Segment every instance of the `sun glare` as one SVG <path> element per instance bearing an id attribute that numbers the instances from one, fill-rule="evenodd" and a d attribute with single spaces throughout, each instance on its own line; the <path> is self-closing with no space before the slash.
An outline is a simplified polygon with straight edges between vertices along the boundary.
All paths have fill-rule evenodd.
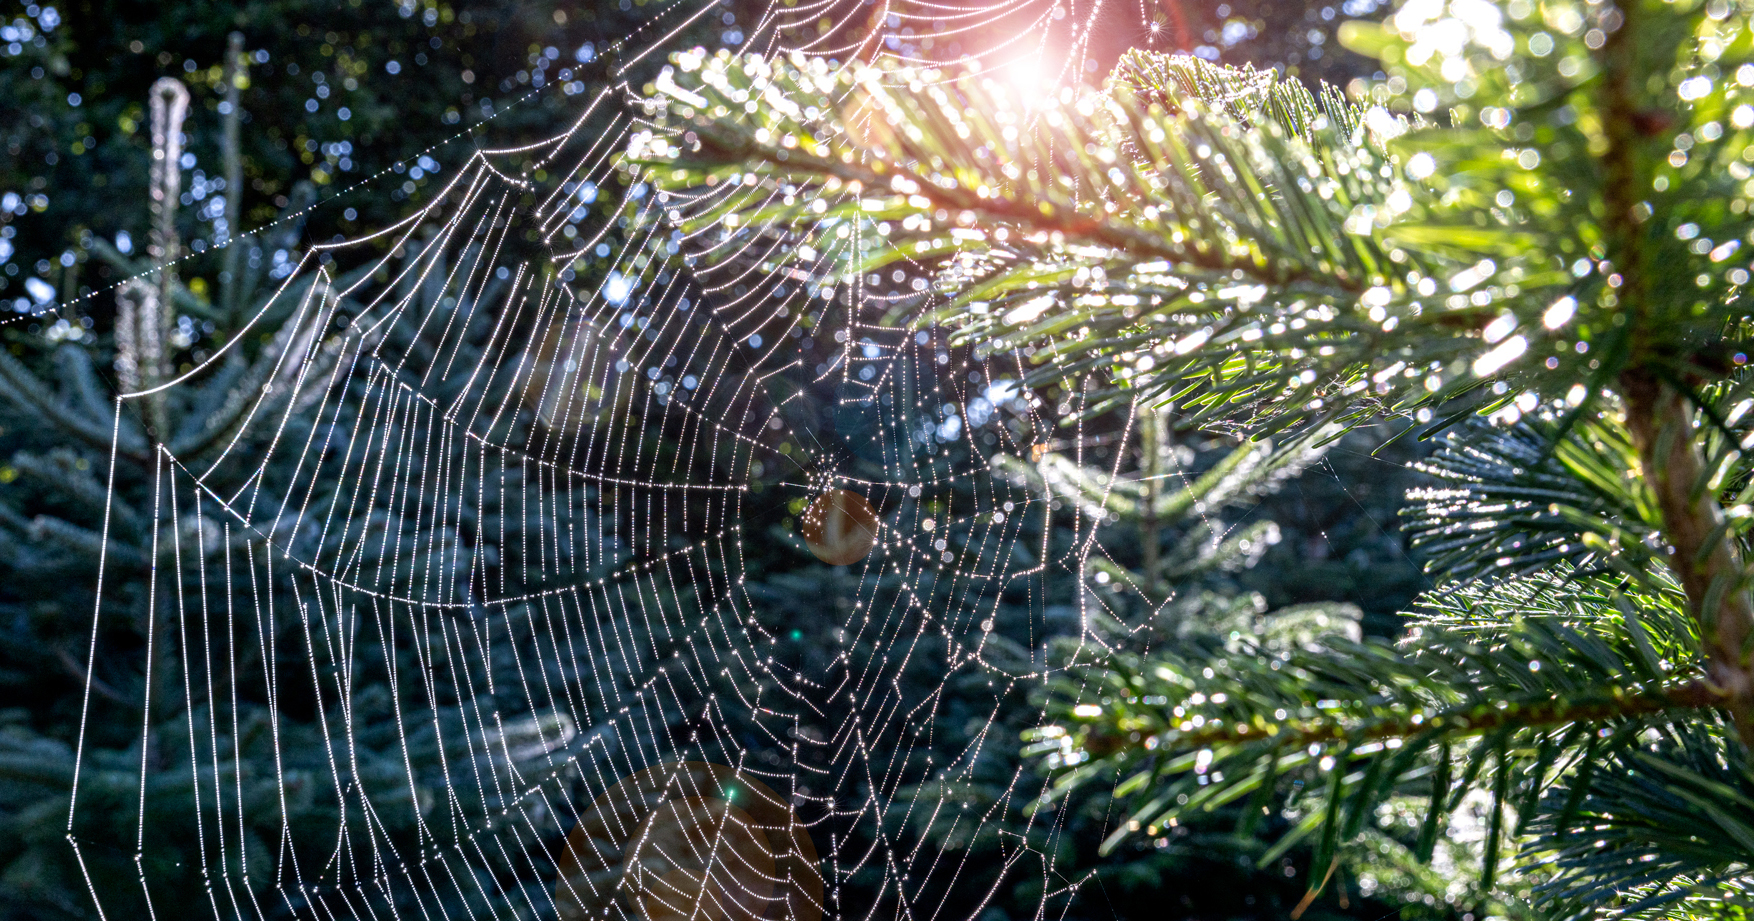
<path id="1" fill-rule="evenodd" d="M 1024 108 L 1034 108 L 1053 95 L 1059 86 L 1064 68 L 1042 48 L 988 67 L 984 73 L 985 78 L 1006 88 L 1008 94 Z"/>

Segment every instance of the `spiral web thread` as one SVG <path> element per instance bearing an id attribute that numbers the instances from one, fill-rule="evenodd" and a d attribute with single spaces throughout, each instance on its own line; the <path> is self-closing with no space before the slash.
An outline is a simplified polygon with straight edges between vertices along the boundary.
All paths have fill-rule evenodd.
<path id="1" fill-rule="evenodd" d="M 152 548 L 143 700 L 118 704 L 88 693 L 67 834 L 101 914 L 139 903 L 153 919 L 191 910 L 221 918 L 968 918 L 1026 873 L 1041 879 L 1039 916 L 1060 912 L 1076 884 L 1022 839 L 1000 841 L 1001 866 L 976 866 L 967 847 L 1044 793 L 1009 776 L 989 801 L 967 795 L 1006 701 L 1046 676 L 1040 660 L 993 654 L 995 614 L 1006 592 L 1033 611 L 1012 645 L 1036 648 L 1044 577 L 1082 570 L 1089 539 L 1069 558 L 1023 540 L 1028 516 L 1044 527 L 1049 500 L 992 473 L 985 458 L 998 451 L 1026 457 L 1053 429 L 1024 390 L 1017 356 L 964 359 L 935 331 L 885 323 L 895 298 L 916 296 L 908 277 L 840 276 L 841 252 L 823 252 L 813 272 L 773 267 L 784 234 L 722 227 L 688 236 L 676 227 L 735 194 L 784 198 L 785 190 L 732 184 L 661 200 L 621 157 L 642 123 L 617 86 L 591 96 L 570 128 L 538 146 L 473 153 L 411 219 L 373 235 L 312 249 L 233 344 L 175 382 L 120 398 L 128 417 L 153 399 L 188 399 L 248 337 L 269 337 L 243 384 L 250 404 L 236 430 L 150 443 Z M 752 555 L 806 552 L 773 521 L 835 487 L 863 494 L 882 516 L 876 549 L 830 580 L 838 593 L 787 602 L 819 612 L 809 625 L 827 644 L 798 654 L 771 597 L 752 597 L 745 576 Z M 657 800 L 736 803 L 726 777 L 756 780 L 773 801 L 731 811 L 642 854 L 695 877 L 630 894 L 619 872 L 563 873 L 562 866 L 612 867 L 625 858 L 568 832 L 620 814 L 598 807 L 638 775 Z M 135 763 L 87 759 L 88 724 L 138 719 L 142 734 Z M 105 809 L 134 814 L 135 841 L 91 840 L 83 823 Z M 139 890 L 118 890 L 88 869 L 95 854 L 131 857 Z M 983 716 L 965 741 L 947 747 L 936 726 L 952 705 Z M 159 892 L 198 873 L 207 906 L 165 904 Z M 713 846 L 750 832 L 732 825 L 755 823 L 772 861 Z M 166 851 L 169 827 L 194 827 L 197 853 Z M 969 26 L 1015 14 L 1008 8 L 956 12 Z M 650 829 L 618 829 L 615 846 L 653 839 Z M 847 48 L 807 48 L 819 69 Z M 127 578 L 112 566 L 95 608 Z M 677 29 L 713 7 L 674 10 Z M 887 20 L 946 15 L 938 5 Z M 980 426 L 1008 413 L 1020 426 Z"/>

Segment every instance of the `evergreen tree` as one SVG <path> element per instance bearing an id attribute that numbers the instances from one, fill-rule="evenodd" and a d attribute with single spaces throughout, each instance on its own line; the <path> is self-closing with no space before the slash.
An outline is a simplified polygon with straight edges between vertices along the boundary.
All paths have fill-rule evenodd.
<path id="1" fill-rule="evenodd" d="M 1452 434 L 1434 468 L 1455 485 L 1418 498 L 1414 514 L 1446 583 L 1415 605 L 1401 640 L 1186 645 L 1089 665 L 1053 692 L 1061 718 L 1035 731 L 1058 760 L 1067 792 L 1119 770 L 1136 798 L 1127 831 L 1147 833 L 1228 802 L 1275 806 L 1314 847 L 1306 905 L 1334 881 L 1360 883 L 1359 847 L 1404 853 L 1410 866 L 1435 859 L 1467 806 L 1480 817 L 1476 884 L 1448 898 L 1477 912 L 1537 909 L 1551 916 L 1733 914 L 1745 910 L 1745 869 L 1754 863 L 1754 674 L 1747 572 L 1746 263 L 1735 258 L 1749 236 L 1750 11 L 1722 0 L 1603 2 L 1406 2 L 1379 26 L 1348 28 L 1345 40 L 1382 61 L 1387 79 L 1357 100 L 1256 72 L 1140 53 L 1125 58 L 1104 92 L 1027 98 L 971 77 L 884 66 L 833 74 L 813 62 L 685 55 L 644 101 L 656 127 L 634 148 L 663 186 L 681 190 L 734 176 L 760 194 L 721 197 L 681 221 L 767 227 L 853 274 L 897 262 L 933 277 L 937 294 L 895 292 L 901 315 L 952 323 L 970 344 L 1031 359 L 1038 384 L 1103 374 L 1097 401 L 1072 413 L 1172 398 L 1199 422 L 1265 432 L 1354 423 L 1395 411 Z M 745 91 L 779 101 L 746 119 L 724 117 Z M 1506 883 L 1506 860 L 1526 873 Z"/>
<path id="2" fill-rule="evenodd" d="M 153 157 L 149 263 L 111 249 L 103 254 L 131 278 L 117 290 L 117 329 L 103 336 L 66 324 L 44 372 L 0 350 L 0 577 L 0 695 L 0 919 L 97 918 L 96 895 L 111 916 L 146 917 L 141 880 L 150 877 L 157 907 L 212 905 L 220 917 L 306 909 L 323 886 L 287 892 L 285 846 L 326 853 L 338 829 L 418 855 L 425 812 L 455 796 L 491 830 L 501 777 L 530 768 L 580 733 L 565 714 L 509 707 L 503 726 L 470 725 L 460 695 L 435 697 L 424 714 L 402 710 L 386 668 L 420 669 L 418 647 L 445 645 L 447 622 L 433 621 L 419 642 L 361 631 L 355 651 L 379 664 L 357 668 L 344 745 L 324 729 L 324 690 L 314 679 L 269 681 L 262 663 L 296 676 L 313 667 L 306 615 L 278 610 L 272 599 L 294 597 L 300 569 L 269 562 L 303 558 L 333 566 L 339 553 L 392 574 L 378 586 L 393 591 L 422 569 L 457 582 L 457 526 L 412 513 L 393 525 L 385 507 L 360 509 L 363 533 L 350 542 L 273 512 L 249 520 L 226 502 L 253 495 L 271 509 L 305 476 L 329 484 L 310 498 L 318 509 L 335 498 L 336 454 L 274 453 L 276 438 L 294 444 L 358 424 L 346 414 L 322 414 L 307 382 L 329 379 L 349 357 L 335 321 L 367 312 L 349 293 L 379 262 L 345 274 L 291 269 L 317 261 L 302 253 L 284 268 L 259 258 L 262 247 L 292 249 L 301 231 L 296 212 L 275 225 L 261 244 L 245 236 L 235 284 L 204 284 L 178 273 L 179 145 L 189 96 L 180 81 L 166 78 L 151 88 Z M 485 255 L 479 241 L 451 250 L 432 240 L 406 242 L 391 293 L 413 311 L 432 312 L 462 304 L 450 347 L 464 367 L 478 361 L 494 321 L 468 304 L 502 297 L 507 285 L 484 269 L 482 283 L 463 288 Z M 512 535 L 552 524 L 540 514 L 500 516 L 503 490 L 520 488 L 518 474 L 486 490 L 471 522 L 475 535 Z M 162 385 L 202 360 L 190 314 L 219 321 L 208 333 L 233 346 L 197 376 L 153 399 L 117 399 Z M 368 343 L 390 357 L 431 355 L 435 333 L 399 327 Z M 532 639 L 517 629 L 485 650 L 474 667 L 512 669 Z M 330 779 L 338 759 L 371 799 L 371 828 Z M 419 418 L 379 418 L 377 436 L 422 438 Z M 508 894 L 543 883 L 493 865 Z M 275 459 L 257 472 L 218 461 L 258 453 Z M 552 514 L 582 521 L 592 513 L 561 503 Z M 198 488 L 171 467 L 208 469 Z M 70 817 L 70 797 L 77 776 L 80 809 Z M 469 768 L 469 777 L 447 776 L 447 764 Z M 226 301 L 210 302 L 200 290 L 225 291 Z M 93 621 L 93 591 L 101 592 L 101 617 Z"/>

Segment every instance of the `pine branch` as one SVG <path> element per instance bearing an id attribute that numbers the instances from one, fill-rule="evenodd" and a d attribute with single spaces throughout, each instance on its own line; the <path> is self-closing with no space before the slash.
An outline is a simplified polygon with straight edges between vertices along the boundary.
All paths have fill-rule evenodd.
<path id="1" fill-rule="evenodd" d="M 329 284 L 319 281 L 285 291 L 282 296 L 298 298 L 292 316 L 279 328 L 255 361 L 235 376 L 226 375 L 214 384 L 227 388 L 210 413 L 192 419 L 175 437 L 170 449 L 179 457 L 198 457 L 222 447 L 251 420 L 283 412 L 302 396 L 326 392 L 329 377 L 339 367 L 342 356 L 350 349 L 361 349 L 358 337 L 330 336 L 331 326 L 341 304 Z"/>
<path id="2" fill-rule="evenodd" d="M 137 510 L 123 498 L 112 496 L 103 484 L 94 477 L 89 461 L 64 448 L 56 448 L 41 457 L 23 452 L 15 453 L 9 462 L 26 480 L 35 480 L 38 494 L 63 496 L 93 518 L 102 518 L 106 510 L 113 514 L 116 525 L 129 533 L 139 533 L 143 520 Z"/>
<path id="3" fill-rule="evenodd" d="M 1274 747 L 1286 751 L 1343 741 L 1361 745 L 1439 735 L 1451 741 L 1486 735 L 1502 729 L 1543 729 L 1585 722 L 1599 722 L 1689 710 L 1726 708 L 1728 701 L 1724 692 L 1708 682 L 1695 680 L 1651 690 L 1639 690 L 1612 684 L 1560 699 L 1540 696 L 1525 700 L 1502 700 L 1498 705 L 1474 704 L 1430 712 L 1418 712 L 1356 723 L 1320 722 L 1249 724 L 1215 724 L 1199 729 L 1169 729 L 1145 738 L 1146 745 L 1178 750 L 1193 749 L 1266 740 Z M 1083 744 L 1090 751 L 1116 750 L 1124 743 L 1119 737 L 1090 733 Z"/>
<path id="4" fill-rule="evenodd" d="M 1446 435 L 1442 448 L 1419 467 L 1439 480 L 1439 485 L 1409 493 L 1410 504 L 1403 513 L 1413 543 L 1429 560 L 1428 571 L 1456 580 L 1505 579 L 1557 568 L 1614 571 L 1636 581 L 1649 578 L 1655 558 L 1649 543 L 1659 526 L 1653 497 L 1636 473 L 1637 453 L 1624 429 L 1607 417 L 1573 424 L 1568 430 L 1552 420 L 1525 420 L 1508 429 L 1473 421 Z"/>
<path id="5" fill-rule="evenodd" d="M 1666 918 L 1725 918 L 1726 902 L 1747 905 L 1754 896 L 1746 875 L 1754 861 L 1754 778 L 1744 761 L 1734 758 L 1706 726 L 1668 730 L 1657 742 L 1614 752 L 1586 782 L 1572 777 L 1552 788 L 1531 827 L 1537 842 L 1528 853 L 1554 870 L 1553 877 L 1536 888 L 1537 903 L 1555 918 L 1581 921 L 1610 911 L 1621 917 Z"/>
<path id="6" fill-rule="evenodd" d="M 1047 692 L 1054 722 L 1033 732 L 1030 752 L 1061 773 L 1055 787 L 1062 795 L 1098 777 L 1129 776 L 1115 794 L 1136 799 L 1134 827 L 1230 802 L 1255 790 L 1265 779 L 1308 770 L 1320 759 L 1321 784 L 1334 783 L 1351 799 L 1340 819 L 1362 814 L 1392 795 L 1429 796 L 1427 809 L 1447 813 L 1447 803 L 1475 784 L 1491 784 L 1479 768 L 1492 751 L 1521 765 L 1515 784 L 1499 796 L 1518 803 L 1540 793 L 1553 763 L 1575 763 L 1597 727 L 1633 728 L 1686 720 L 1686 714 L 1723 708 L 1727 701 L 1700 673 L 1679 591 L 1629 597 L 1618 587 L 1589 579 L 1567 582 L 1548 577 L 1472 587 L 1435 597 L 1400 647 L 1336 639 L 1273 654 L 1246 640 L 1232 649 L 1186 642 L 1176 651 L 1075 668 Z M 1459 784 L 1443 776 L 1441 796 L 1416 784 L 1455 748 L 1470 754 Z"/>
<path id="7" fill-rule="evenodd" d="M 64 406 L 32 372 L 6 350 L 0 350 L 0 392 L 17 403 L 27 406 L 71 437 L 107 454 L 112 442 L 112 428 L 95 420 L 85 418 Z M 146 446 L 127 426 L 121 430 L 120 451 L 132 459 L 141 460 L 146 457 Z"/>
<path id="8" fill-rule="evenodd" d="M 1445 363 L 1473 346 L 1454 342 L 1454 332 L 1484 325 L 1476 311 L 1427 312 L 1401 307 L 1418 297 L 1408 286 L 1434 270 L 1410 251 L 1343 228 L 1360 214 L 1392 211 L 1390 199 L 1402 187 L 1386 160 L 1326 119 L 1308 93 L 1281 86 L 1271 91 L 1298 100 L 1303 136 L 1270 118 L 1240 122 L 1209 100 L 1187 97 L 1173 114 L 1136 93 L 1045 100 L 1040 115 L 1019 126 L 996 123 L 988 113 L 1012 108 L 1000 89 L 970 77 L 938 82 L 933 92 L 899 93 L 882 86 L 883 74 L 837 75 L 835 93 L 785 63 L 683 59 L 659 96 L 647 101 L 666 136 L 641 138 L 629 152 L 659 186 L 701 206 L 673 207 L 669 215 L 688 232 L 758 233 L 790 240 L 779 260 L 835 253 L 836 268 L 850 276 L 897 260 L 936 278 L 950 303 L 935 312 L 915 303 L 911 319 L 955 322 L 962 338 L 995 350 L 1037 346 L 1034 381 L 1127 365 L 1149 354 L 1157 369 L 1130 382 L 1128 398 L 1160 399 L 1194 381 L 1207 391 L 1183 403 L 1205 413 L 1268 404 L 1296 419 L 1325 417 L 1311 402 L 1352 384 L 1349 367 L 1401 356 L 1403 365 L 1437 358 L 1412 328 L 1447 327 L 1438 348 Z M 718 118 L 737 92 L 784 100 L 749 123 Z M 1266 323 L 1277 311 L 1299 316 L 1295 329 Z M 747 191 L 698 195 L 730 178 Z M 1358 307 L 1366 292 L 1397 318 Z M 843 243 L 849 227 L 862 228 L 857 246 Z M 829 114 L 804 119 L 811 107 Z"/>
<path id="9" fill-rule="evenodd" d="M 89 350 L 68 342 L 55 350 L 55 361 L 61 373 L 63 395 L 71 391 L 76 406 L 87 416 L 101 424 L 112 421 L 115 410 L 113 392 L 99 380 Z"/>

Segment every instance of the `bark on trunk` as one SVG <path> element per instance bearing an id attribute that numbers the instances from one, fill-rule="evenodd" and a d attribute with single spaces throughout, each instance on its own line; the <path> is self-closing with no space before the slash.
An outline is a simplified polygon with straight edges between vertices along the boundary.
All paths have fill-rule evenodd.
<path id="1" fill-rule="evenodd" d="M 1686 400 L 1677 389 L 1647 374 L 1627 373 L 1620 382 L 1627 402 L 1627 425 L 1639 454 L 1643 476 L 1653 491 L 1662 515 L 1664 535 L 1671 547 L 1669 563 L 1686 594 L 1692 612 L 1699 625 L 1708 662 L 1708 677 L 1723 693 L 1744 747 L 1754 753 L 1754 675 L 1750 669 L 1747 645 L 1754 628 L 1754 612 L 1745 583 L 1744 570 L 1731 539 L 1727 538 L 1722 511 L 1705 486 L 1706 469 Z"/>

